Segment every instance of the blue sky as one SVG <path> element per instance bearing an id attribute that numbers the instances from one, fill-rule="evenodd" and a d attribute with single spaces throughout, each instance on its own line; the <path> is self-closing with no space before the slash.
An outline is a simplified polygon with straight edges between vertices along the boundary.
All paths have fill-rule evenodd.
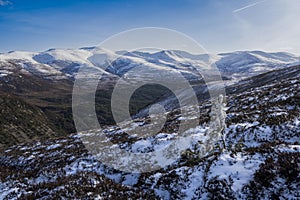
<path id="1" fill-rule="evenodd" d="M 94 46 L 112 35 L 129 29 L 143 27 L 163 27 L 173 29 L 189 35 L 201 44 L 210 52 L 214 53 L 241 50 L 285 51 L 300 54 L 300 26 L 298 20 L 300 16 L 300 0 L 294 0 L 168 0 L 153 0 L 149 1 L 143 0 L 98 0 L 48 0 L 0 0 L 0 52 L 5 52 L 13 50 L 42 51 L 52 48 L 76 48 L 86 46 Z"/>

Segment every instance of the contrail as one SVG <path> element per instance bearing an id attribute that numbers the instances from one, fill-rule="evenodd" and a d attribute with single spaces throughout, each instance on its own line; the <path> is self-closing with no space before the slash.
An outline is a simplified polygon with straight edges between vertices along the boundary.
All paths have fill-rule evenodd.
<path id="1" fill-rule="evenodd" d="M 233 11 L 232 12 L 232 13 L 236 13 L 244 10 L 252 7 L 262 3 L 266 1 L 267 0 L 261 0 L 263 1 L 259 1 L 248 5 L 241 8 L 237 9 Z"/>

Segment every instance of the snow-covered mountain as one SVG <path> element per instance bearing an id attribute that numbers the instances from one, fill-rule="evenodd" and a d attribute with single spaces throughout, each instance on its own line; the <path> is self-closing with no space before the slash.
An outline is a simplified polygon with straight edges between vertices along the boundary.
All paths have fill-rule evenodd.
<path id="1" fill-rule="evenodd" d="M 121 76 L 133 68 L 141 66 L 145 66 L 150 69 L 169 70 L 176 70 L 186 75 L 187 79 L 196 79 L 198 76 L 195 67 L 203 67 L 203 63 L 209 62 L 216 64 L 223 76 L 228 78 L 249 77 L 261 73 L 290 65 L 294 65 L 300 62 L 300 57 L 287 53 L 268 53 L 260 51 L 244 51 L 229 53 L 224 53 L 216 55 L 210 54 L 194 55 L 183 51 L 173 50 L 168 50 L 151 53 L 147 52 L 137 52 L 139 51 L 129 52 L 124 51 L 116 52 L 112 52 L 95 47 L 90 48 L 72 49 L 51 49 L 44 52 L 20 52 L 16 51 L 3 54 L 0 54 L 0 77 L 9 75 L 15 68 L 9 65 L 12 62 L 20 66 L 23 73 L 29 73 L 51 79 L 61 79 L 74 78 L 80 67 L 88 65 L 98 67 L 100 71 L 102 67 L 109 66 L 104 73 L 108 74 Z"/>
<path id="2" fill-rule="evenodd" d="M 0 55 L 0 105 L 4 107 L 0 112 L 0 161 L 0 199 L 120 199 L 120 197 L 130 199 L 300 199 L 299 183 L 300 165 L 300 114 L 300 74 L 299 57 L 288 53 L 267 53 L 259 51 L 245 51 L 212 55 L 208 54 L 196 55 L 181 51 L 170 50 L 151 53 L 147 52 L 112 52 L 92 47 L 77 49 L 53 49 L 43 52 L 11 52 Z M 136 74 L 136 78 L 158 77 L 168 71 L 180 72 L 191 81 L 200 79 L 196 69 L 209 61 L 215 63 L 225 80 L 227 104 L 226 126 L 223 133 L 226 137 L 223 143 L 217 142 L 214 149 L 204 156 L 199 157 L 199 148 L 207 142 L 207 132 L 210 126 L 211 103 L 208 99 L 207 88 L 202 84 L 194 84 L 193 88 L 199 99 L 199 105 L 191 105 L 185 108 L 192 117 L 199 108 L 200 114 L 198 126 L 184 131 L 194 139 L 172 164 L 157 170 L 145 173 L 136 173 L 122 172 L 105 165 L 88 152 L 80 139 L 83 133 L 69 133 L 75 131 L 72 115 L 72 90 L 74 78 L 78 73 L 79 67 L 94 66 L 110 79 L 101 85 L 107 86 L 116 78 L 125 75 L 133 69 L 143 69 Z M 182 121 L 195 119 L 183 117 L 181 111 L 176 105 L 176 97 L 151 87 L 150 93 L 133 102 L 144 103 L 150 95 L 150 101 L 138 108 L 132 123 L 124 123 L 121 127 L 109 123 L 104 125 L 104 131 L 107 136 L 103 142 L 112 141 L 113 145 L 107 147 L 109 151 L 118 146 L 126 151 L 144 153 L 165 147 L 178 136 L 178 127 Z M 166 123 L 156 134 L 142 138 L 127 134 L 127 130 L 134 132 L 143 126 L 146 131 L 152 129 L 150 120 L 159 121 L 163 114 L 155 114 L 149 118 L 149 107 L 156 102 L 165 107 Z M 98 119 L 101 123 L 111 118 L 109 109 L 111 88 L 98 88 L 102 93 L 96 97 L 96 111 L 101 112 Z M 91 145 L 101 132 L 91 129 L 86 136 L 91 138 Z M 187 98 L 184 88 L 177 95 Z M 159 94 L 157 99 L 154 93 Z"/>
<path id="3" fill-rule="evenodd" d="M 245 75 L 247 78 L 247 73 L 251 75 L 253 74 L 257 74 L 276 69 L 286 66 L 295 65 L 299 63 L 299 57 L 291 54 L 282 52 L 274 53 L 268 53 L 260 51 L 238 51 L 240 52 L 218 54 L 221 58 L 215 63 L 221 71 L 225 73 L 233 74 L 237 76 Z"/>

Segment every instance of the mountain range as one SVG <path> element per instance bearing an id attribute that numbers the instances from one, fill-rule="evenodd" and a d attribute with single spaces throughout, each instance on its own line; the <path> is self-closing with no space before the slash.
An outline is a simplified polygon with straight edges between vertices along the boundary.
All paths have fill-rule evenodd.
<path id="1" fill-rule="evenodd" d="M 1 140 L 0 165 L 0 199 L 118 199 L 123 198 L 136 199 L 300 199 L 300 144 L 300 57 L 287 53 L 268 53 L 260 51 L 241 51 L 229 53 L 194 55 L 184 51 L 170 50 L 154 52 L 126 51 L 112 52 L 96 47 L 88 47 L 79 49 L 51 49 L 41 53 L 27 52 L 11 52 L 0 55 L 0 102 L 1 108 L 0 119 L 1 127 L 0 136 Z M 105 75 L 105 79 L 100 80 L 95 97 L 95 107 L 98 119 L 103 128 L 108 140 L 116 144 L 107 148 L 109 152 L 116 145 L 127 151 L 139 153 L 150 152 L 167 146 L 170 142 L 178 137 L 176 133 L 181 122 L 185 120 L 175 95 L 164 87 L 156 85 L 147 85 L 138 89 L 133 95 L 129 106 L 133 121 L 120 127 L 115 124 L 110 108 L 113 89 L 117 81 L 133 69 L 147 69 L 147 74 L 141 72 L 125 80 L 131 85 L 136 79 L 155 78 L 167 71 L 180 72 L 188 80 L 197 96 L 199 105 L 191 105 L 186 108 L 192 114 L 197 108 L 200 112 L 199 122 L 197 126 L 186 131 L 196 142 L 189 144 L 188 148 L 170 165 L 157 170 L 145 173 L 133 173 L 120 171 L 104 164 L 86 149 L 80 138 L 82 133 L 76 133 L 72 113 L 72 92 L 74 83 L 80 69 L 91 65 Z M 209 128 L 210 114 L 212 107 L 207 89 L 197 69 L 206 63 L 210 63 L 216 66 L 220 72 L 226 90 L 227 108 L 226 127 L 223 131 L 225 149 L 219 148 L 224 144 L 220 140 L 214 149 L 203 157 L 199 157 L 199 146 L 205 143 L 206 132 Z M 136 130 L 140 127 L 151 128 L 149 110 L 154 104 L 161 104 L 165 109 L 166 122 L 157 134 L 141 139 L 125 133 L 129 130 Z M 100 134 L 98 130 L 90 130 L 87 136 L 92 139 Z M 184 87 L 177 93 L 187 98 Z M 154 118 L 162 118 L 162 114 L 154 114 Z"/>
<path id="2" fill-rule="evenodd" d="M 287 66 L 295 65 L 300 62 L 300 57 L 292 54 L 282 52 L 274 53 L 268 53 L 260 51 L 240 51 L 231 53 L 209 54 L 194 55 L 183 51 L 175 50 L 165 50 L 152 53 L 135 51 L 131 52 L 121 51 L 117 52 L 113 52 L 103 49 L 95 47 L 75 49 L 51 49 L 44 52 L 37 53 L 33 52 L 20 52 L 16 51 L 0 54 L 0 67 L 1 65 L 0 77 L 7 76 L 16 70 L 16 66 L 12 66 L 12 63 L 18 66 L 20 73 L 36 75 L 44 78 L 57 80 L 75 78 L 79 68 L 85 65 L 93 65 L 101 69 L 100 65 L 104 63 L 109 63 L 112 65 L 105 71 L 111 75 L 122 75 L 129 70 L 137 66 L 145 65 L 151 68 L 159 67 L 160 70 L 168 70 L 171 68 L 193 75 L 193 70 L 192 65 L 198 65 L 209 60 L 216 65 L 219 70 L 230 78 L 234 78 L 242 76 L 248 77 L 254 75 Z"/>

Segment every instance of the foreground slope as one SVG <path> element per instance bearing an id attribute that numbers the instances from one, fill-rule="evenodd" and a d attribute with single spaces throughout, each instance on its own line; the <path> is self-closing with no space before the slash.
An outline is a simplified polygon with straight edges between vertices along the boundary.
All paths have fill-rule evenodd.
<path id="1" fill-rule="evenodd" d="M 226 150 L 222 151 L 216 149 L 204 158 L 199 158 L 197 152 L 197 145 L 191 144 L 190 148 L 172 165 L 156 171 L 142 174 L 135 174 L 120 172 L 105 166 L 85 149 L 80 139 L 80 135 L 73 135 L 59 139 L 36 143 L 23 144 L 9 148 L 0 154 L 1 181 L 0 185 L 1 197 L 6 199 L 23 198 L 48 199 L 59 198 L 68 198 L 103 199 L 118 198 L 117 194 L 134 199 L 155 198 L 168 199 L 300 199 L 300 143 L 300 80 L 300 66 L 295 66 L 259 75 L 242 81 L 228 88 L 226 130 Z M 146 126 L 148 117 L 136 119 L 135 123 L 121 129 L 115 126 L 107 127 L 106 132 L 113 142 L 118 144 L 127 150 L 135 152 L 146 152 L 165 145 L 176 136 L 175 132 L 177 124 L 181 122 L 181 114 L 177 109 L 169 113 L 169 119 L 167 125 L 159 134 L 147 138 L 143 140 L 130 138 L 124 132 L 129 128 L 133 129 L 138 126 Z M 203 101 L 199 107 L 202 114 L 199 126 L 188 132 L 201 143 L 209 120 L 209 101 Z M 96 130 L 90 135 L 97 134 Z"/>

